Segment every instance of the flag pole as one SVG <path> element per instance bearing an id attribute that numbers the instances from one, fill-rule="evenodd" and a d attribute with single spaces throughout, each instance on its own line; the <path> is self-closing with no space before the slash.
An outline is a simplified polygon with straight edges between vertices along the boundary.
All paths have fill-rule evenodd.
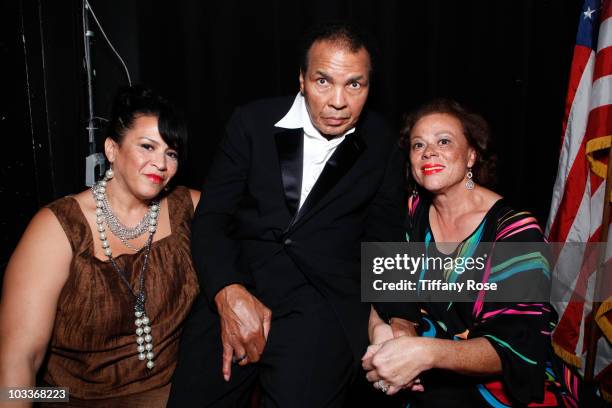
<path id="1" fill-rule="evenodd" d="M 601 251 L 596 273 L 594 292 L 594 301 L 592 305 L 592 311 L 593 317 L 590 322 L 590 326 L 584 378 L 586 383 L 592 383 L 594 379 L 595 360 L 597 352 L 597 343 L 602 334 L 601 330 L 595 318 L 595 316 L 601 305 L 600 296 L 600 289 L 603 284 L 603 280 L 606 258 L 606 252 L 605 247 L 600 249 Z M 598 242 L 603 243 L 607 242 L 610 220 L 611 211 L 612 175 L 612 142 L 608 150 L 607 176 L 606 181 L 604 201 L 602 217 L 601 231 Z"/>

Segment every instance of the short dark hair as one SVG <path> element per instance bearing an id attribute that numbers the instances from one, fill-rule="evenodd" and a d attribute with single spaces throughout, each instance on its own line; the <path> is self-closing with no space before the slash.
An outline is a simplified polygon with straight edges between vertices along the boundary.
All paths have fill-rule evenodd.
<path id="1" fill-rule="evenodd" d="M 495 172 L 497 159 L 495 155 L 491 150 L 491 144 L 490 129 L 488 124 L 482 116 L 469 110 L 456 101 L 448 98 L 437 98 L 405 116 L 403 122 L 400 132 L 400 146 L 409 152 L 410 148 L 410 134 L 415 124 L 422 118 L 431 114 L 441 113 L 450 115 L 459 120 L 463 128 L 463 132 L 467 140 L 469 146 L 476 151 L 476 160 L 472 170 L 475 181 L 484 186 L 490 186 L 495 184 L 496 180 Z"/>
<path id="2" fill-rule="evenodd" d="M 128 129 L 132 128 L 135 119 L 140 116 L 155 116 L 158 120 L 158 130 L 165 143 L 171 148 L 176 150 L 180 158 L 184 157 L 187 140 L 187 127 L 182 113 L 162 97 L 152 90 L 141 85 L 136 85 L 128 87 L 122 87 L 118 91 L 113 104 L 111 118 L 106 129 L 106 135 L 120 145 Z"/>
<path id="3" fill-rule="evenodd" d="M 355 53 L 363 48 L 369 54 L 370 62 L 370 77 L 373 71 L 378 48 L 374 38 L 366 31 L 360 28 L 352 22 L 344 21 L 328 21 L 314 25 L 304 34 L 300 43 L 300 69 L 303 73 L 307 72 L 308 66 L 308 54 L 313 44 L 319 41 L 328 41 L 336 43 Z"/>

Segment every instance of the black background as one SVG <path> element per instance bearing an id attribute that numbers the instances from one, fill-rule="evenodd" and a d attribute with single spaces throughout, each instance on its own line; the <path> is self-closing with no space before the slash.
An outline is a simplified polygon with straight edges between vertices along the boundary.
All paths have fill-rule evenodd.
<path id="1" fill-rule="evenodd" d="M 519 208 L 533 211 L 543 225 L 546 221 L 557 165 L 565 96 L 581 0 L 412 1 L 400 0 L 376 1 L 296 1 L 264 0 L 253 2 L 230 0 L 205 2 L 199 1 L 91 0 L 92 6 L 112 43 L 127 62 L 133 81 L 151 86 L 183 108 L 190 123 L 189 157 L 179 182 L 195 188 L 200 187 L 226 120 L 236 106 L 258 98 L 296 93 L 298 89 L 297 39 L 306 27 L 319 20 L 350 18 L 369 29 L 378 38 L 382 52 L 369 102 L 370 107 L 384 114 L 393 125 L 398 126 L 401 115 L 435 96 L 450 96 L 480 111 L 493 127 L 495 149 L 500 159 L 497 190 Z M 78 0 L 7 0 L 0 5 L 0 58 L 3 68 L 0 97 L 0 133 L 4 139 L 0 171 L 0 271 L 4 267 L 25 226 L 38 207 L 58 197 L 84 190 L 85 158 L 91 148 L 87 137 L 82 2 Z M 128 83 L 119 64 L 92 21 L 95 115 L 106 117 L 116 87 Z"/>

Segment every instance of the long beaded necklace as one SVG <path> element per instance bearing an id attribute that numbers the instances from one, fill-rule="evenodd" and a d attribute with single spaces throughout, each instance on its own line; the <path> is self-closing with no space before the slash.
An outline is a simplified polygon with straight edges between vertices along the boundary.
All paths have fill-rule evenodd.
<path id="1" fill-rule="evenodd" d="M 105 253 L 113 267 L 134 298 L 135 329 L 138 359 L 142 361 L 147 360 L 146 365 L 148 369 L 154 368 L 153 338 L 151 332 L 151 323 L 145 309 L 146 296 L 145 281 L 145 274 L 148 264 L 153 237 L 157 227 L 157 220 L 160 208 L 158 199 L 150 203 L 148 212 L 136 228 L 146 220 L 149 233 L 147 241 L 144 247 L 144 258 L 139 277 L 139 287 L 138 291 L 131 285 L 126 274 L 117 264 L 114 258 L 107 238 L 105 222 L 114 235 L 114 231 L 108 221 L 108 213 L 120 225 L 131 234 L 131 229 L 120 223 L 108 204 L 106 189 L 107 182 L 113 177 L 113 172 L 110 170 L 105 173 L 105 178 L 92 187 L 92 193 L 96 202 L 96 222 L 100 240 Z"/>

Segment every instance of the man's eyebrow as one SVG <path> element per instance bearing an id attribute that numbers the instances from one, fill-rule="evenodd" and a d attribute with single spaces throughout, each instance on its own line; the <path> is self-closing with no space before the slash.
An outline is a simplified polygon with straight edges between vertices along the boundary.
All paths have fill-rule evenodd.
<path id="1" fill-rule="evenodd" d="M 365 78 L 365 76 L 363 75 L 357 75 L 353 77 L 352 77 L 347 80 L 347 84 L 348 83 L 356 82 Z"/>
<path id="2" fill-rule="evenodd" d="M 316 72 L 315 73 L 324 78 L 328 80 L 332 79 L 331 78 L 328 74 L 320 70 L 316 70 Z"/>
<path id="3" fill-rule="evenodd" d="M 348 78 L 346 82 L 347 84 L 350 83 L 359 81 L 364 79 L 365 77 L 366 76 L 360 74 L 352 77 Z M 331 82 L 332 80 L 331 76 L 328 74 L 320 70 L 315 70 L 315 74 L 322 77 Z"/>

